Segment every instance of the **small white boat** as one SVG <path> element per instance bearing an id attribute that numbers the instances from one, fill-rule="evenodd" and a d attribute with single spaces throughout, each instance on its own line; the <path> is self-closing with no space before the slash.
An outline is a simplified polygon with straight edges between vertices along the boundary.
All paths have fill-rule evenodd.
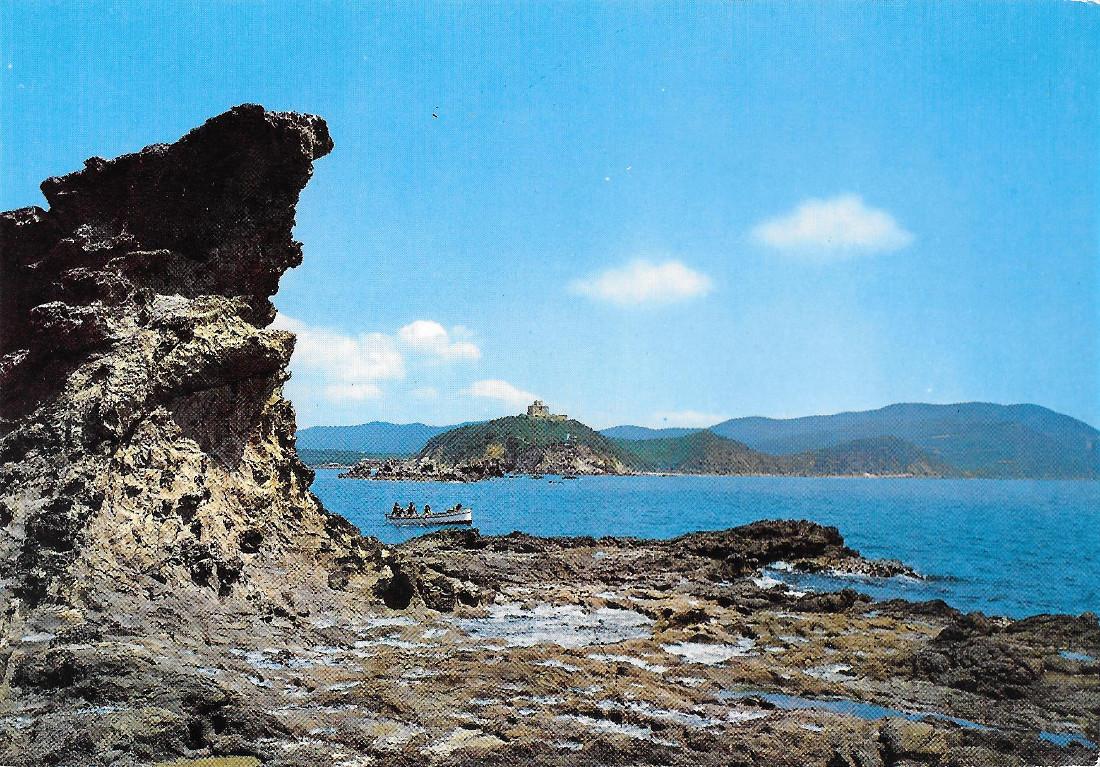
<path id="1" fill-rule="evenodd" d="M 472 509 L 463 508 L 459 510 L 449 510 L 441 512 L 433 512 L 427 515 L 423 514 L 418 514 L 414 516 L 395 516 L 392 512 L 386 515 L 387 521 L 396 526 L 433 526 L 456 525 L 472 525 Z"/>

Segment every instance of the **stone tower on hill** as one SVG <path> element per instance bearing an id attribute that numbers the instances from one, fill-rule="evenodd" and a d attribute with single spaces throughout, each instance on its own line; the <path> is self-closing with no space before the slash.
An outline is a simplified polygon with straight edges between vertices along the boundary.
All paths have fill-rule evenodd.
<path id="1" fill-rule="evenodd" d="M 549 406 L 540 400 L 535 400 L 532 404 L 527 407 L 527 416 L 531 418 L 546 419 L 554 421 L 564 421 L 568 419 L 568 416 L 564 414 L 551 414 Z"/>

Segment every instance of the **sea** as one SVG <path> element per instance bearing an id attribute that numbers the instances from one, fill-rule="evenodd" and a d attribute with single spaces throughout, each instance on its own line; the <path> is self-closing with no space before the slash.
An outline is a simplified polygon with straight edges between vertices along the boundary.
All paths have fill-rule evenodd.
<path id="1" fill-rule="evenodd" d="M 679 476 L 646 476 L 507 478 L 468 484 L 339 479 L 337 469 L 319 469 L 312 489 L 328 508 L 352 521 L 365 534 L 394 544 L 429 531 L 390 526 L 383 517 L 395 502 L 444 509 L 460 502 L 474 510 L 474 526 L 486 535 L 521 531 L 542 536 L 629 536 L 664 539 L 692 531 L 724 529 L 763 519 L 805 519 L 839 528 L 848 545 L 869 557 L 898 559 L 921 573 L 921 579 L 808 576 L 773 567 L 761 575 L 808 590 L 856 589 L 878 599 L 943 600 L 959 610 L 1016 617 L 1045 613 L 1100 612 L 1100 481 L 1067 481 Z"/>

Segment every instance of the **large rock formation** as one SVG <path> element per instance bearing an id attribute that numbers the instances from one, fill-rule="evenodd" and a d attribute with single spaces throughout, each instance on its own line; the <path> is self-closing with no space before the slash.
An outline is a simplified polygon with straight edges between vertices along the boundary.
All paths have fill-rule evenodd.
<path id="1" fill-rule="evenodd" d="M 326 513 L 308 490 L 312 475 L 293 452 L 294 412 L 280 392 L 295 339 L 290 333 L 266 329 L 276 314 L 270 300 L 284 271 L 302 261 L 301 247 L 291 236 L 298 195 L 311 176 L 313 162 L 333 149 L 326 125 L 320 118 L 244 105 L 212 119 L 171 145 L 158 145 L 109 161 L 92 157 L 81 171 L 42 184 L 50 210 L 31 207 L 0 214 L 0 575 L 8 629 L 39 607 L 76 606 L 67 618 L 107 611 L 120 622 L 144 622 L 152 610 L 165 623 L 175 615 L 222 609 L 283 613 L 347 582 L 375 552 L 347 522 Z"/>

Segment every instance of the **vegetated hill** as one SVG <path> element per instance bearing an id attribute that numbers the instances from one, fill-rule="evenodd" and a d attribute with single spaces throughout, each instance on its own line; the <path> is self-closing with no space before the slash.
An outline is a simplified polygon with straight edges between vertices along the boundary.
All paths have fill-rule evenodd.
<path id="1" fill-rule="evenodd" d="M 634 456 L 633 466 L 642 471 L 666 471 L 688 473 L 736 474 L 764 474 L 781 473 L 779 461 L 775 457 L 753 450 L 742 443 L 724 438 L 708 430 L 704 430 L 677 437 L 641 440 L 622 440 L 619 445 Z"/>
<path id="2" fill-rule="evenodd" d="M 419 457 L 454 465 L 490 459 L 499 461 L 509 470 L 556 471 L 550 464 L 560 462 L 564 471 L 577 470 L 568 463 L 578 459 L 595 470 L 625 472 L 631 467 L 632 455 L 615 442 L 575 420 L 560 421 L 517 415 L 459 427 L 431 438 L 420 452 Z"/>
<path id="3" fill-rule="evenodd" d="M 738 464 L 731 447 L 714 445 L 704 437 L 693 442 L 637 447 L 646 442 L 666 442 L 710 431 L 761 453 L 787 456 L 836 449 L 815 458 L 803 473 L 860 473 L 858 454 L 866 448 L 853 443 L 891 437 L 919 448 L 935 471 L 982 477 L 1057 478 L 1100 478 L 1100 431 L 1078 420 L 1035 405 L 998 405 L 985 403 L 937 404 L 896 404 L 878 410 L 789 419 L 743 418 L 728 420 L 707 430 L 683 429 L 652 429 L 636 426 L 617 426 L 598 433 L 632 456 L 630 465 L 646 470 L 671 471 L 675 463 L 664 459 L 651 463 L 660 452 L 687 451 L 700 458 L 708 451 L 730 454 L 713 462 Z M 305 456 L 312 450 L 340 450 L 375 456 L 411 456 L 422 450 L 432 438 L 459 428 L 376 422 L 357 426 L 308 428 L 298 432 L 298 446 Z M 890 458 L 888 443 L 877 444 L 872 466 L 909 465 L 901 455 Z M 548 437 L 556 433 L 557 422 L 543 421 Z M 848 469 L 827 472 L 825 466 L 837 462 Z M 593 442 L 597 452 L 606 451 L 606 444 Z"/>
<path id="4" fill-rule="evenodd" d="M 1051 478 L 1100 478 L 1100 431 L 1078 420 L 1036 405 L 1000 405 L 984 403 L 937 404 L 893 404 L 879 410 L 790 419 L 748 418 L 733 419 L 712 427 L 712 431 L 761 451 L 776 454 L 793 454 L 858 440 L 889 436 L 908 441 L 969 476 Z"/>
<path id="5" fill-rule="evenodd" d="M 913 444 L 895 437 L 886 436 L 847 442 L 839 445 L 789 456 L 774 456 L 793 473 L 820 476 L 898 475 L 940 477 L 959 476 L 958 470 Z"/>
<path id="6" fill-rule="evenodd" d="M 663 439 L 680 437 L 697 432 L 703 429 L 687 428 L 679 428 L 675 427 L 658 429 L 633 425 L 620 425 L 601 430 L 600 433 L 607 437 L 618 440 L 629 441 Z"/>
<path id="7" fill-rule="evenodd" d="M 420 451 L 432 437 L 450 430 L 457 426 L 432 426 L 421 423 L 401 424 L 382 422 L 372 422 L 351 426 L 314 426 L 297 431 L 297 446 L 299 450 L 329 450 L 352 451 L 365 455 L 380 456 L 400 455 L 411 456 Z"/>
<path id="8" fill-rule="evenodd" d="M 754 450 L 742 443 L 719 436 L 708 430 L 673 438 L 633 441 L 625 440 L 619 444 L 635 456 L 634 465 L 638 470 L 701 474 L 750 475 L 793 475 L 816 476 L 847 475 L 881 475 L 949 476 L 958 475 L 957 470 L 908 442 L 892 437 L 858 440 L 819 450 L 790 455 L 777 456 Z"/>

